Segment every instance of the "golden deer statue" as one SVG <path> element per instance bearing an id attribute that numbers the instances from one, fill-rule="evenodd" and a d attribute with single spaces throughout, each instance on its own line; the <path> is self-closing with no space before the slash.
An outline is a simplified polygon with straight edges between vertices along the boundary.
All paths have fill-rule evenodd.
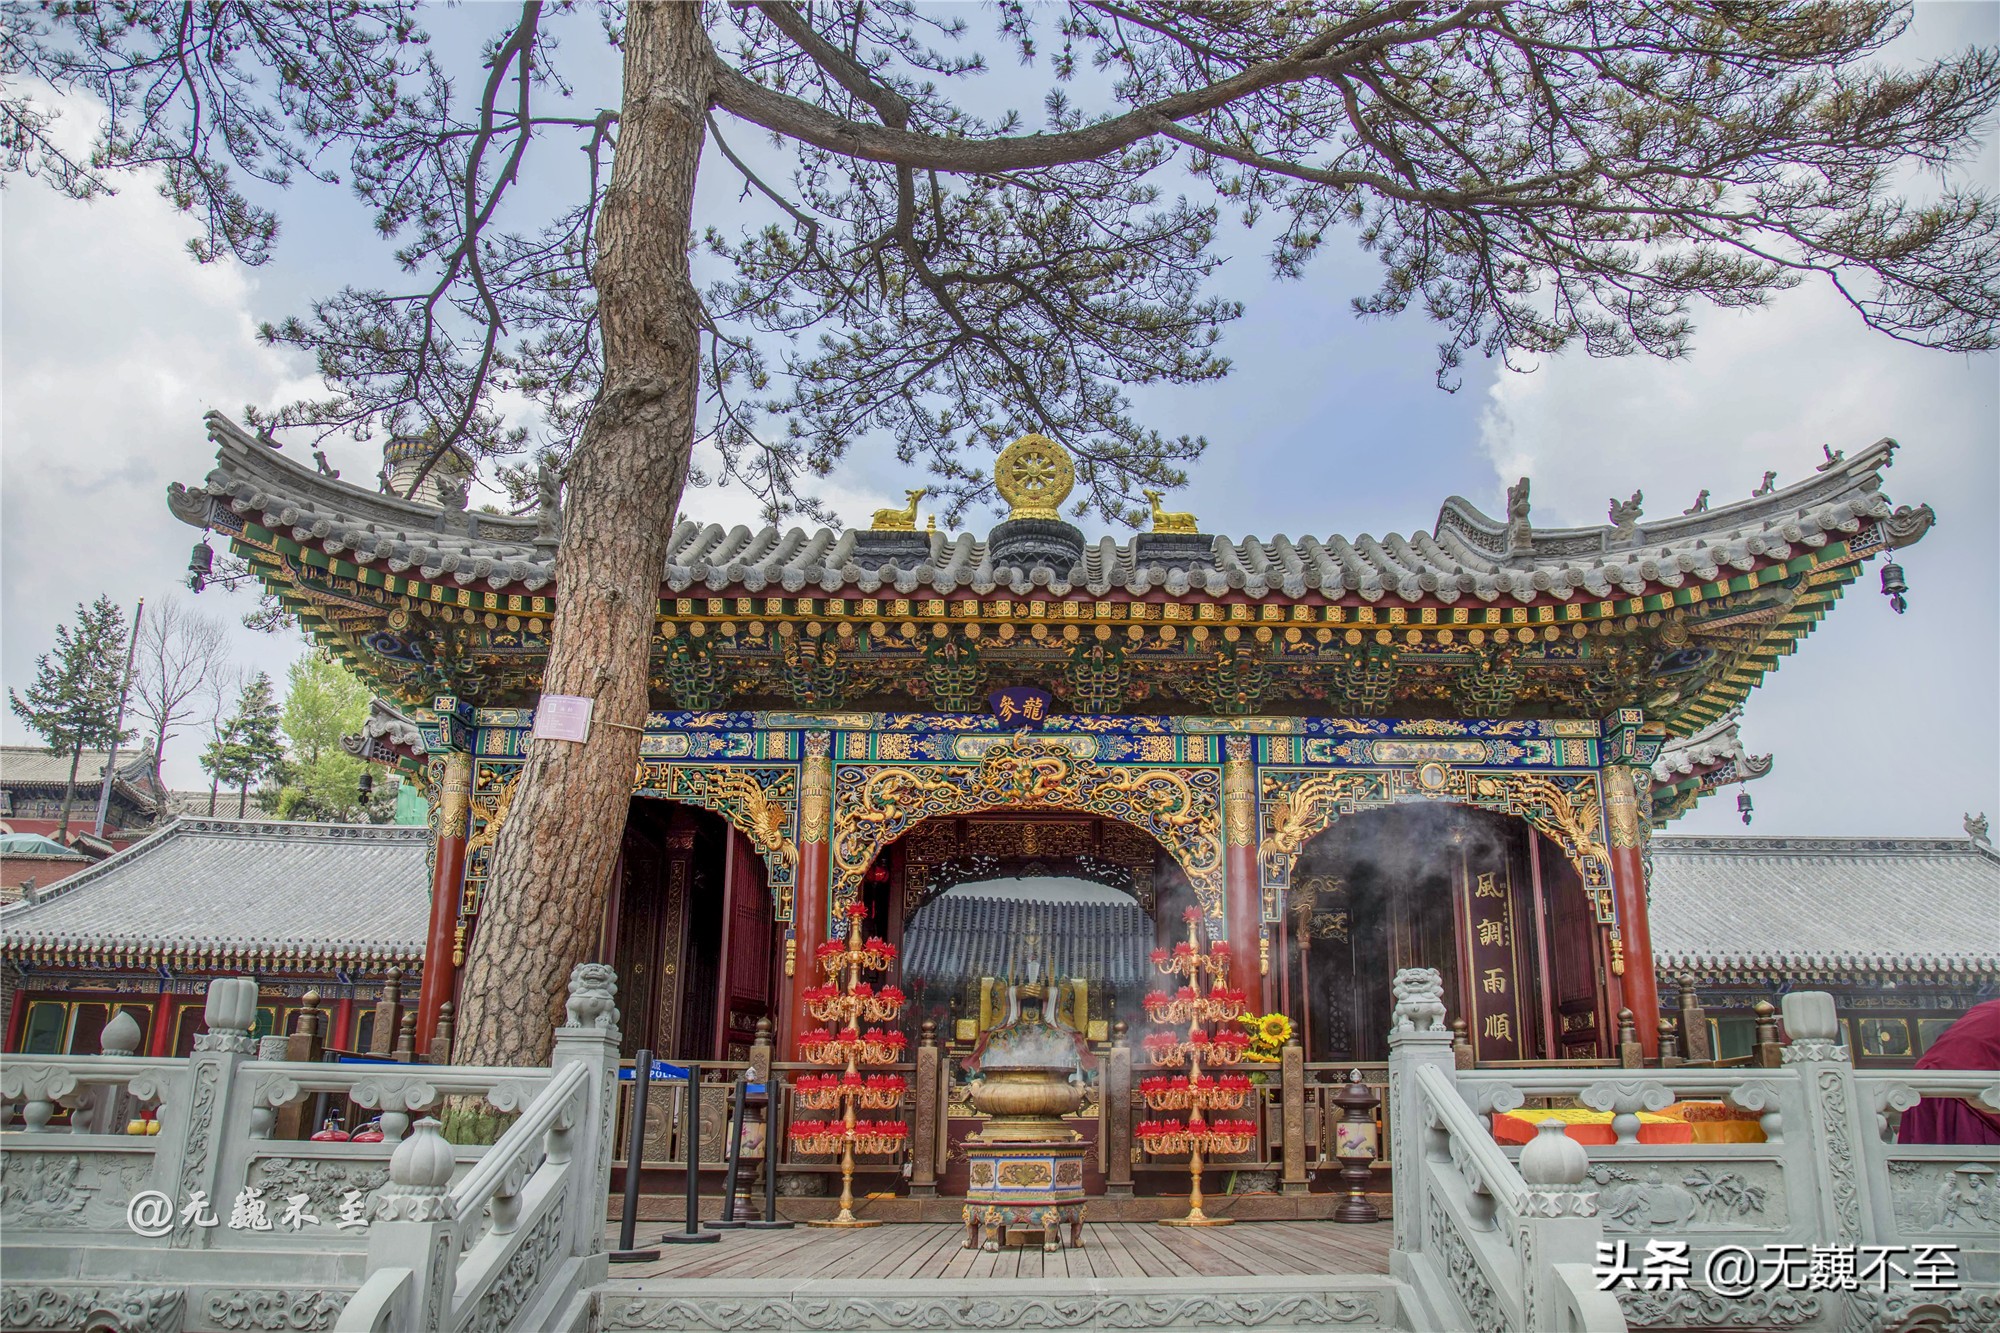
<path id="1" fill-rule="evenodd" d="M 906 491 L 907 505 L 903 508 L 886 508 L 875 511 L 870 530 L 879 531 L 915 531 L 915 522 L 919 500 L 928 494 L 927 488 Z"/>
<path id="2" fill-rule="evenodd" d="M 1151 504 L 1152 531 L 1156 533 L 1193 534 L 1199 532 L 1195 516 L 1188 512 L 1166 511 L 1161 508 L 1162 493 L 1156 490 L 1146 489 L 1141 493 Z"/>

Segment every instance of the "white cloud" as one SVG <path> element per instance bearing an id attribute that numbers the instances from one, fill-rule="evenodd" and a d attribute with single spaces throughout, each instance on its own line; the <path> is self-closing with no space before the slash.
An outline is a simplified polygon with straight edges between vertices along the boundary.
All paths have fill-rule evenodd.
<path id="1" fill-rule="evenodd" d="M 253 275 L 234 263 L 197 266 L 184 248 L 193 225 L 157 195 L 150 180 L 127 179 L 118 194 L 85 205 L 59 197 L 35 181 L 14 181 L 8 190 L 0 263 L 6 281 L 0 315 L 0 479 L 0 663 L 6 685 L 19 689 L 32 678 L 33 662 L 77 603 L 106 592 L 128 609 L 139 596 L 155 599 L 179 583 L 196 533 L 171 517 L 164 501 L 169 482 L 199 480 L 214 463 L 200 417 L 211 406 L 235 415 L 246 402 L 271 403 L 317 387 L 300 376 L 291 358 L 256 343 Z M 297 635 L 263 636 L 234 625 L 253 598 L 210 591 L 195 606 L 231 622 L 244 663 L 276 673 L 302 649 Z M 168 778 L 176 786 L 206 786 L 186 736 L 169 746 Z M 71 136 L 88 130 L 88 108 L 74 104 L 60 125 Z M 10 714 L 4 724 L 9 742 L 33 740 Z"/>
<path id="2" fill-rule="evenodd" d="M 1808 475 L 1825 445 L 1851 451 L 1887 435 L 1903 443 L 1883 488 L 1898 503 L 1929 502 L 1939 515 L 1936 530 L 1900 556 L 1912 586 L 1909 614 L 1898 618 L 1877 590 L 1876 565 L 1750 699 L 1744 732 L 1753 750 L 1778 755 L 1774 773 L 1753 785 L 1756 833 L 1957 834 L 1963 810 L 2000 812 L 2000 643 L 1996 457 L 2000 455 L 2000 385 L 1995 356 L 1958 357 L 1906 346 L 1870 331 L 1824 288 L 1788 292 L 1763 311 L 1706 314 L 1695 354 L 1684 361 L 1554 359 L 1527 375 L 1503 375 L 1490 390 L 1481 436 L 1497 472 L 1485 501 L 1496 514 L 1503 485 L 1524 474 L 1533 478 L 1534 519 L 1547 526 L 1603 523 L 1609 499 L 1643 488 L 1649 516 L 1678 515 L 1706 487 L 1717 504 L 1748 496 L 1768 468 L 1786 485 Z M 1712 797 L 1675 830 L 1739 833 L 1732 796 Z"/>

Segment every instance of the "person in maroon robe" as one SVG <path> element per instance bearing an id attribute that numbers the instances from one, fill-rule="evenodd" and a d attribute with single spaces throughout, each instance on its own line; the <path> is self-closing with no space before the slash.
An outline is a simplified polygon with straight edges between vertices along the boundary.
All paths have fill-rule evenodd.
<path id="1" fill-rule="evenodd" d="M 2000 1145 L 2000 1116 L 1982 1111 L 1963 1098 L 1925 1096 L 1901 1118 L 1897 1137 L 1900 1144 L 1953 1144 Z M 2000 998 L 1977 1004 L 1945 1030 L 1916 1063 L 1918 1069 L 1955 1070 L 2000 1070 Z"/>

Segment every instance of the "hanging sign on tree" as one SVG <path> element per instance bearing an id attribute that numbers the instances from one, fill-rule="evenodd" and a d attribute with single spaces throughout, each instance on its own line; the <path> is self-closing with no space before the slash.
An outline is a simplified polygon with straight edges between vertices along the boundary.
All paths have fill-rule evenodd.
<path id="1" fill-rule="evenodd" d="M 588 740 L 594 700 L 588 697 L 576 696 L 544 695 L 540 698 L 535 713 L 532 734 L 534 738 L 578 742 Z"/>

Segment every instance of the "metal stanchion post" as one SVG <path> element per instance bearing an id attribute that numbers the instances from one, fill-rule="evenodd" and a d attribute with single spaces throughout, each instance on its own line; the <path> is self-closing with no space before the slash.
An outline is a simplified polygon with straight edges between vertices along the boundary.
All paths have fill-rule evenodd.
<path id="1" fill-rule="evenodd" d="M 744 1116 L 748 1082 L 748 1069 L 739 1072 L 734 1084 L 726 1168 L 720 1220 L 705 1223 L 706 1227 L 715 1230 L 740 1229 L 745 1223 L 736 1219 L 736 1197 Z"/>
<path id="2" fill-rule="evenodd" d="M 714 1242 L 720 1239 L 719 1235 L 702 1230 L 699 1213 L 700 1129 L 700 1063 L 687 1062 L 685 1131 L 683 1141 L 685 1148 L 685 1223 L 682 1232 L 667 1232 L 661 1238 L 662 1243 L 676 1244 Z"/>
<path id="3" fill-rule="evenodd" d="M 757 1229 L 790 1229 L 795 1225 L 792 1221 L 780 1219 L 777 1214 L 776 1201 L 777 1168 L 779 1149 L 777 1108 L 782 1084 L 779 1072 L 773 1067 L 767 1069 L 765 1077 L 764 1206 L 762 1219 L 746 1222 L 747 1227 Z"/>
<path id="4" fill-rule="evenodd" d="M 636 1053 L 634 1072 L 634 1088 L 623 1184 L 623 1197 L 618 1248 L 608 1256 L 610 1263 L 630 1263 L 657 1260 L 662 1253 L 658 1248 L 634 1249 L 645 1124 L 651 1066 L 651 1051 L 643 1049 Z"/>

